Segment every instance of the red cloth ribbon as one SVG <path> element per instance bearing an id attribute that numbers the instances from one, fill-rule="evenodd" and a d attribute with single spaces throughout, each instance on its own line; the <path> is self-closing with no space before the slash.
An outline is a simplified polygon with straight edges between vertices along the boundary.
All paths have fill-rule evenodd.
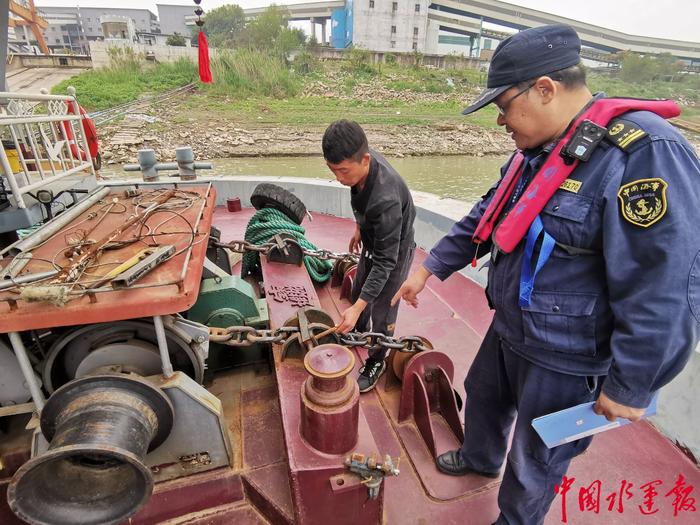
<path id="1" fill-rule="evenodd" d="M 198 37 L 198 48 L 199 70 L 200 80 L 204 83 L 212 83 L 212 76 L 210 66 L 209 51 L 208 44 L 205 33 L 200 30 Z"/>

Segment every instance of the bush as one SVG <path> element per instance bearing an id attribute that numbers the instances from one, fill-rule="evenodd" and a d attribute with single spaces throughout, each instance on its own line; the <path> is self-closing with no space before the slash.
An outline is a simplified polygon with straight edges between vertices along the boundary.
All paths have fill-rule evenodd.
<path id="1" fill-rule="evenodd" d="M 128 71 L 134 73 L 138 73 L 145 61 L 145 56 L 141 53 L 136 53 L 131 47 L 108 47 L 107 52 L 110 62 L 110 63 L 107 69 L 114 71 Z"/>
<path id="2" fill-rule="evenodd" d="M 234 51 L 223 51 L 212 62 L 212 71 L 214 82 L 206 88 L 215 94 L 230 95 L 261 96 L 283 98 L 295 95 L 299 89 L 299 82 L 296 77 L 287 67 L 283 59 L 276 55 L 272 55 L 266 52 L 242 48 Z"/>
<path id="3" fill-rule="evenodd" d="M 186 42 L 185 37 L 176 32 L 172 35 L 169 35 L 166 40 L 166 45 L 171 46 L 182 47 L 186 47 Z"/>
<path id="4" fill-rule="evenodd" d="M 345 69 L 352 74 L 361 75 L 375 75 L 376 71 L 371 61 L 371 54 L 368 50 L 357 48 L 351 48 L 347 55 L 347 61 L 345 65 Z"/>
<path id="5" fill-rule="evenodd" d="M 300 51 L 294 58 L 292 64 L 295 71 L 300 74 L 305 75 L 312 73 L 318 69 L 320 64 L 318 58 L 312 53 L 308 51 Z"/>

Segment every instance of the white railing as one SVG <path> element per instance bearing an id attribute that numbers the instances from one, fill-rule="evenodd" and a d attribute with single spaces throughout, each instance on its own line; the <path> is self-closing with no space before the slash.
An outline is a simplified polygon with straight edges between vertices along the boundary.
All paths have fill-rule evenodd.
<path id="1" fill-rule="evenodd" d="M 0 134 L 3 146 L 0 150 L 0 174 L 6 180 L 12 195 L 12 205 L 18 208 L 26 208 L 24 195 L 47 186 L 63 178 L 81 173 L 95 177 L 94 167 L 82 121 L 86 117 L 81 115 L 79 106 L 74 96 L 39 94 L 30 95 L 5 92 L 0 92 Z"/>

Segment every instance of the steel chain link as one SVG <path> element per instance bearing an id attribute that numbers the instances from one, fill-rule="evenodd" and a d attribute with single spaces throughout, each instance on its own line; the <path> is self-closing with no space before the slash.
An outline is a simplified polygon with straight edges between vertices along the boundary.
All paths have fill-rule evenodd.
<path id="1" fill-rule="evenodd" d="M 295 327 L 281 327 L 274 330 L 258 329 L 248 326 L 231 326 L 227 328 L 210 328 L 210 341 L 237 347 L 247 347 L 257 343 L 285 344 L 289 338 L 295 336 L 300 330 Z M 340 343 L 347 346 L 371 349 L 395 349 L 402 352 L 420 352 L 429 349 L 424 340 L 417 336 L 407 336 L 396 338 L 379 333 L 369 332 L 364 333 L 356 332 L 351 332 L 339 336 Z M 254 244 L 244 240 L 235 240 L 227 243 L 217 242 L 216 246 L 223 247 L 235 252 L 242 253 L 253 251 L 267 256 L 272 249 L 278 247 L 276 243 L 269 242 L 261 244 Z M 336 253 L 326 249 L 310 250 L 302 248 L 303 255 L 312 257 L 322 260 L 349 260 L 355 263 L 359 261 L 359 254 L 344 252 Z"/>
<path id="2" fill-rule="evenodd" d="M 216 246 L 226 248 L 234 252 L 240 253 L 244 253 L 252 251 L 260 253 L 262 255 L 267 256 L 272 249 L 278 246 L 276 243 L 270 242 L 259 244 L 254 244 L 244 240 L 235 240 L 227 243 L 219 242 L 215 243 Z M 315 258 L 321 260 L 353 260 L 355 263 L 359 261 L 359 255 L 354 253 L 344 252 L 336 253 L 326 249 L 312 250 L 301 248 L 303 255 Z M 282 239 L 284 243 L 288 239 Z"/>
<path id="3" fill-rule="evenodd" d="M 266 329 L 259 329 L 249 326 L 231 326 L 227 328 L 220 328 L 210 327 L 210 341 L 237 347 L 248 347 L 258 343 L 285 344 L 288 339 L 299 333 L 299 328 L 290 326 L 278 328 L 274 330 Z M 355 347 L 362 347 L 368 349 L 395 349 L 402 352 L 420 352 L 429 349 L 424 340 L 417 336 L 405 336 L 397 338 L 380 333 L 370 332 L 363 333 L 359 332 L 351 332 L 339 336 L 340 343 L 346 346 Z"/>

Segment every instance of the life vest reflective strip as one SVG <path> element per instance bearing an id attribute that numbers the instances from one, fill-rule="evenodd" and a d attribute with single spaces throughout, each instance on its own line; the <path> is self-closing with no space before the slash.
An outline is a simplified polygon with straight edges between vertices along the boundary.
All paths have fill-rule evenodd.
<path id="1" fill-rule="evenodd" d="M 681 112 L 678 106 L 673 100 L 651 100 L 624 98 L 602 98 L 596 100 L 575 119 L 559 141 L 544 163 L 506 217 L 496 226 L 502 210 L 510 198 L 522 170 L 522 153 L 518 152 L 513 158 L 496 194 L 487 208 L 476 229 L 472 239 L 475 244 L 485 242 L 493 234 L 493 241 L 502 252 L 509 253 L 520 243 L 533 222 L 553 195 L 580 163 L 577 159 L 568 165 L 560 154 L 571 138 L 580 124 L 586 119 L 606 128 L 611 120 L 627 112 L 643 110 L 652 112 L 666 119 L 678 116 Z M 515 164 L 519 165 L 515 170 L 510 168 Z"/>
<path id="2" fill-rule="evenodd" d="M 87 112 L 81 105 L 79 108 L 81 117 L 82 128 L 86 138 L 90 155 L 94 159 L 98 156 L 99 146 L 96 130 L 93 120 L 86 116 Z M 76 159 L 87 161 L 87 154 L 79 146 L 76 140 L 73 136 L 72 128 L 69 121 L 64 121 L 61 129 L 65 131 L 65 138 L 69 145 L 72 156 Z M 67 113 L 72 115 L 75 114 L 72 103 L 67 104 Z"/>

